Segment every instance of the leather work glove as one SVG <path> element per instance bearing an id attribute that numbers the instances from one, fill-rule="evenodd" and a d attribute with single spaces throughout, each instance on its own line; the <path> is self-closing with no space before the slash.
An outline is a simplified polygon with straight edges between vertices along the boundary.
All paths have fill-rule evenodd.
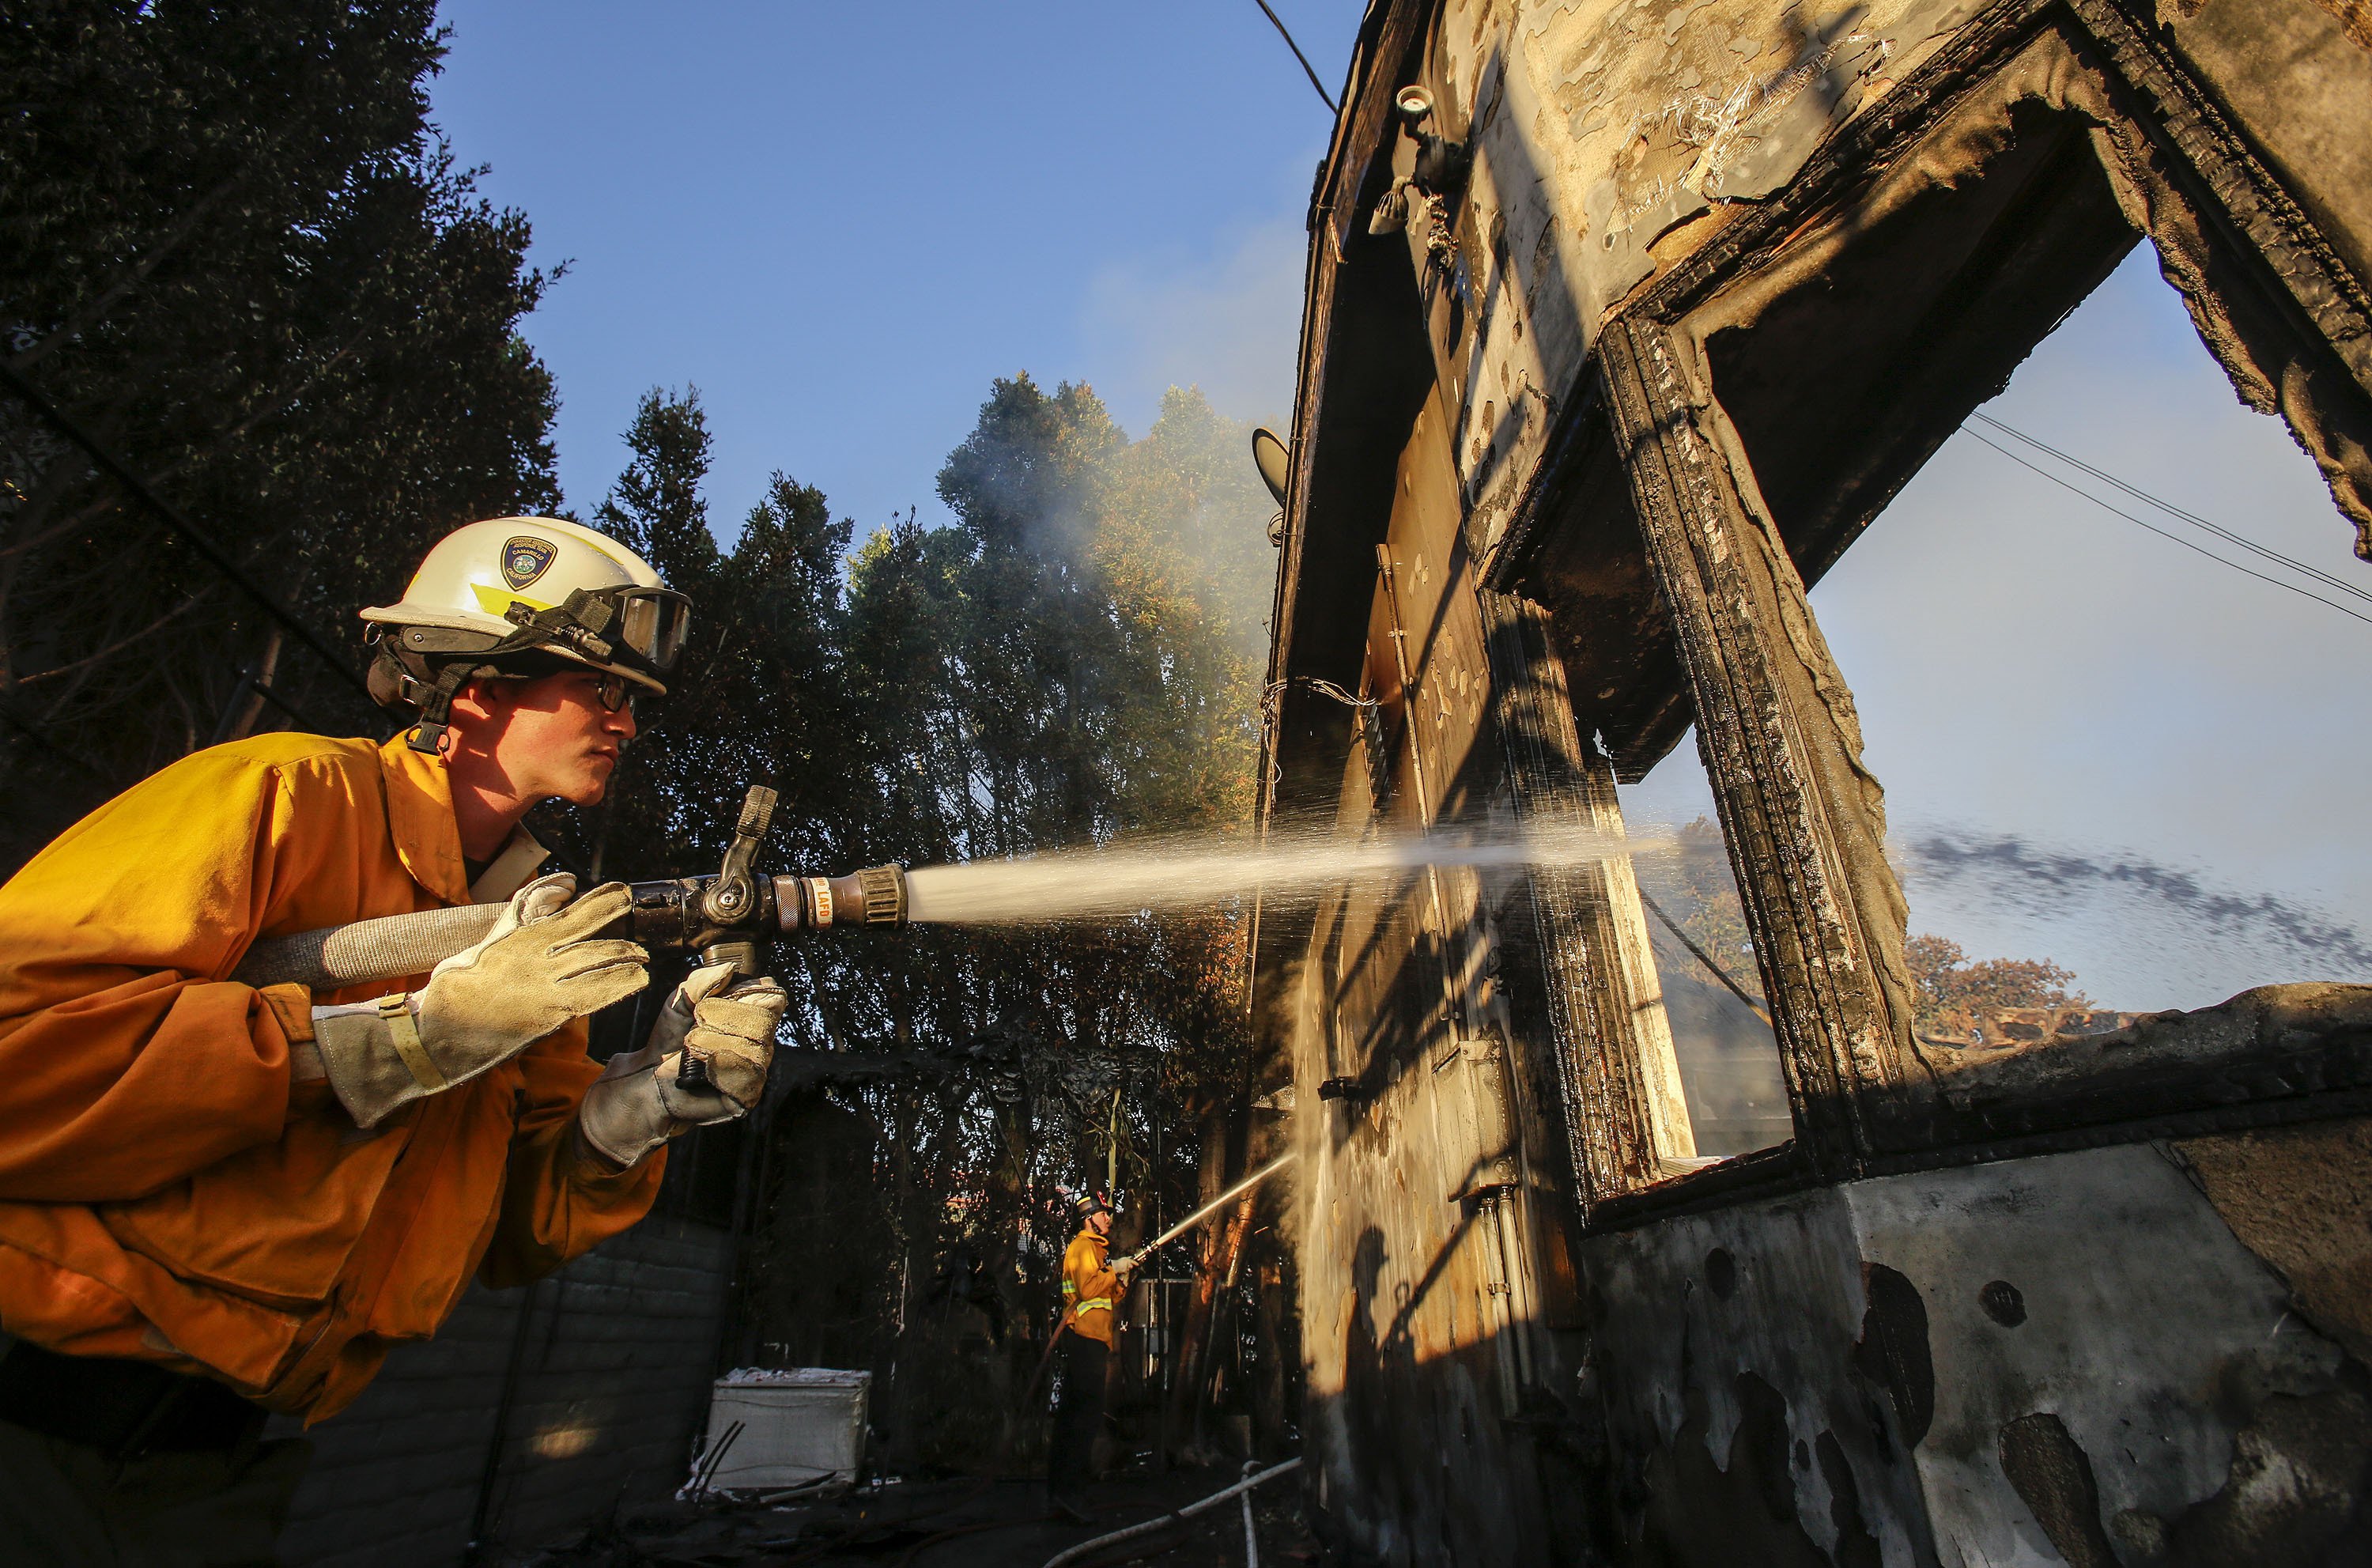
<path id="1" fill-rule="evenodd" d="M 634 942 L 595 935 L 629 911 L 632 897 L 623 883 L 607 883 L 575 901 L 576 879 L 564 872 L 532 881 L 515 895 L 483 940 L 436 964 L 424 988 L 365 1003 L 314 1008 L 315 1040 L 331 1088 L 360 1127 L 370 1128 L 406 1103 L 463 1082 L 502 1063 L 571 1021 L 634 994 L 647 983 L 647 952 Z"/>
<path id="2" fill-rule="evenodd" d="M 778 1026 L 787 1007 L 787 996 L 773 979 L 762 977 L 727 984 L 735 971 L 731 965 L 716 964 L 695 970 L 671 995 L 642 1049 L 612 1057 L 580 1105 L 579 1126 L 587 1144 L 619 1167 L 631 1166 L 686 1128 L 737 1120 L 755 1106 L 764 1087 Z M 680 1069 L 687 1056 L 705 1063 L 705 1082 L 680 1083 Z"/>

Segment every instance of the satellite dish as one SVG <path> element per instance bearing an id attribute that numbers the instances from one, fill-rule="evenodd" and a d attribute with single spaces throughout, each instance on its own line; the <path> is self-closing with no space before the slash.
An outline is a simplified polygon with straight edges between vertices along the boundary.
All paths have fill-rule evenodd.
<path id="1" fill-rule="evenodd" d="M 1285 505 L 1292 462 L 1290 450 L 1286 443 L 1265 427 L 1255 428 L 1252 436 L 1253 458 L 1262 478 L 1279 505 Z"/>

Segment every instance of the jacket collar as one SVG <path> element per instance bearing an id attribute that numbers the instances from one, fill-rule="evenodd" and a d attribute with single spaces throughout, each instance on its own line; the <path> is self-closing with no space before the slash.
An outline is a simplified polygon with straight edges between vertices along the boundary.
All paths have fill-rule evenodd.
<path id="1" fill-rule="evenodd" d="M 446 903 L 504 902 L 534 877 L 551 854 L 521 823 L 474 883 L 468 882 L 445 762 L 413 750 L 401 733 L 378 749 L 386 781 L 390 830 L 400 859 L 417 882 Z"/>
<path id="2" fill-rule="evenodd" d="M 471 901 L 445 762 L 411 749 L 401 733 L 379 746 L 379 757 L 385 778 L 390 828 L 398 856 L 413 879 L 443 903 L 453 906 Z"/>
<path id="3" fill-rule="evenodd" d="M 476 903 L 506 902 L 525 885 L 535 878 L 551 854 L 522 823 L 516 826 L 508 841 L 469 888 L 470 900 Z"/>

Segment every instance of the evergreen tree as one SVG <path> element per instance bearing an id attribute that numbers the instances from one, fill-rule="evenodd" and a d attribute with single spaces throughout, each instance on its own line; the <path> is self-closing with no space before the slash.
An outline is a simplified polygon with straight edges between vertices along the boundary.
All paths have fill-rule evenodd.
<path id="1" fill-rule="evenodd" d="M 748 784 L 764 784 L 779 793 L 769 853 L 776 862 L 813 868 L 831 865 L 860 837 L 866 802 L 837 768 L 851 714 L 845 674 L 846 612 L 841 571 L 852 527 L 831 517 L 824 495 L 777 472 L 727 553 L 711 530 L 703 494 L 713 444 L 696 389 L 678 394 L 655 389 L 643 397 L 626 437 L 632 459 L 596 513 L 596 525 L 645 556 L 693 606 L 691 637 L 667 696 L 637 701 L 639 732 L 589 830 L 599 876 L 637 878 L 690 874 L 718 857 Z"/>
<path id="2" fill-rule="evenodd" d="M 184 508 L 314 627 L 358 649 L 355 598 L 393 599 L 426 544 L 459 522 L 558 504 L 548 435 L 554 406 L 550 377 L 515 330 L 550 279 L 526 267 L 527 222 L 483 202 L 425 123 L 425 82 L 442 54 L 431 0 L 265 0 L 231 9 L 175 0 L 27 0 L 0 17 L 0 354 Z M 278 652 L 272 624 L 179 538 L 11 395 L 0 397 L 0 778 L 11 808 L 0 829 L 0 861 L 12 865 L 74 814 L 184 751 L 254 723 L 296 722 L 243 695 L 238 668 Z M 352 691 L 296 648 L 278 654 L 272 683 L 315 726 L 343 732 L 378 722 Z"/>

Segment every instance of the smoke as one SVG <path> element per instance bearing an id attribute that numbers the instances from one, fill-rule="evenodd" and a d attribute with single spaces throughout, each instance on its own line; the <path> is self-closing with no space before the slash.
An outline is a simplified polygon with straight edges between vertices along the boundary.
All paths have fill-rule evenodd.
<path id="1" fill-rule="evenodd" d="M 1957 889 L 2046 917 L 2064 914 L 2071 902 L 2099 893 L 2122 894 L 2169 915 L 2193 937 L 2241 943 L 2260 950 L 2285 953 L 2341 973 L 2372 975 L 2372 948 L 2356 928 L 2322 912 L 2272 894 L 2217 890 L 2197 873 L 2126 853 L 2099 855 L 2038 846 L 2021 836 L 1934 830 L 1899 845 L 1906 877 L 1959 886 Z"/>
<path id="2" fill-rule="evenodd" d="M 972 430 L 948 457 L 937 481 L 939 499 L 987 539 L 1054 569 L 1041 587 L 1078 587 L 1106 598 L 1103 621 L 1134 635 L 1150 633 L 1201 671 L 1212 644 L 1242 669 L 1226 683 L 1250 689 L 1263 645 L 1276 562 L 1268 536 L 1275 507 L 1250 459 L 1251 417 L 1283 426 L 1294 384 L 1304 238 L 1297 224 L 1280 218 L 1104 264 L 1076 302 L 1080 349 L 995 384 Z M 1249 725 L 1255 698 L 1250 690 L 1230 694 Z"/>
<path id="3" fill-rule="evenodd" d="M 1090 372 L 1118 419 L 1131 430 L 1149 429 L 1169 388 L 1199 388 L 1216 408 L 1236 418 L 1266 421 L 1282 430 L 1293 396 L 1307 239 L 1297 215 L 1284 215 L 1241 229 L 1213 251 L 1195 257 L 1134 258 L 1099 272 L 1082 305 L 1082 325 Z"/>
<path id="4" fill-rule="evenodd" d="M 1247 657 L 1257 658 L 1264 646 L 1275 563 L 1267 530 L 1277 509 L 1250 459 L 1250 434 L 1254 423 L 1283 432 L 1290 428 L 1308 238 L 1296 211 L 1224 231 L 1215 239 L 1169 254 L 1134 257 L 1100 269 L 1082 301 L 1080 330 L 1093 382 L 1122 427 L 1148 436 L 1134 465 L 1153 483 L 1165 480 L 1175 488 L 1169 540 L 1224 621 L 1229 641 Z M 1156 510 L 1142 491 L 1134 506 L 1141 514 Z"/>

